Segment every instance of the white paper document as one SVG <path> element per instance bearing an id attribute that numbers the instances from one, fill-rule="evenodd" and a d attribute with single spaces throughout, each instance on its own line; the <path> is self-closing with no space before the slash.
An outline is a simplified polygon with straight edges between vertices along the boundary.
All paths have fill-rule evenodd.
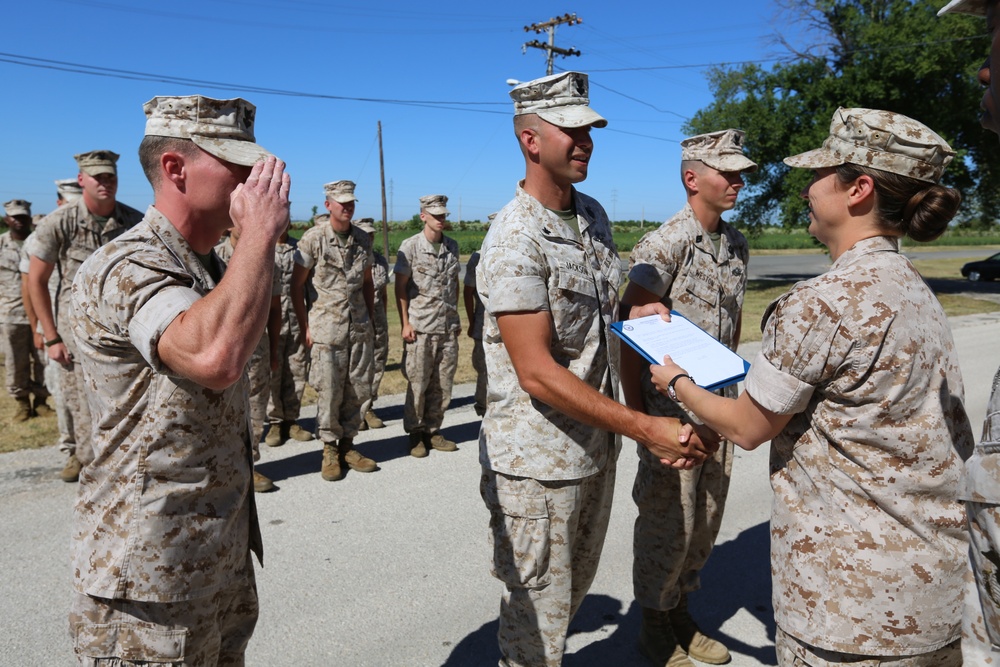
<path id="1" fill-rule="evenodd" d="M 658 315 L 613 323 L 611 329 L 652 364 L 661 364 L 664 356 L 669 355 L 677 365 L 686 370 L 700 386 L 712 391 L 741 381 L 751 365 L 706 332 L 679 314 L 671 311 L 671 322 L 666 322 Z"/>

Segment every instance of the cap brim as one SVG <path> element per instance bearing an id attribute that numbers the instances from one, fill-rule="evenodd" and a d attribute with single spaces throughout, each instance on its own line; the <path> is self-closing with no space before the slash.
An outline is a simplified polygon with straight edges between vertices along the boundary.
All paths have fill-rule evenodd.
<path id="1" fill-rule="evenodd" d="M 707 165 L 721 172 L 741 172 L 748 171 L 752 172 L 758 170 L 758 165 L 744 155 L 740 154 L 730 154 L 728 155 L 718 155 L 702 157 L 701 161 Z"/>
<path id="2" fill-rule="evenodd" d="M 241 166 L 251 166 L 272 156 L 270 152 L 253 142 L 213 137 L 204 137 L 195 135 L 190 138 L 199 148 L 224 161 Z"/>
<path id="3" fill-rule="evenodd" d="M 832 152 L 825 148 L 820 148 L 786 158 L 783 161 L 786 165 L 797 168 L 801 168 L 814 169 L 840 166 L 845 163 L 844 157 L 836 155 Z"/>
<path id="4" fill-rule="evenodd" d="M 988 0 L 953 0 L 938 11 L 937 15 L 940 16 L 951 13 L 961 13 L 976 16 L 985 16 L 988 2 Z"/>
<path id="5" fill-rule="evenodd" d="M 562 128 L 576 128 L 590 126 L 602 128 L 607 126 L 609 122 L 588 106 L 581 104 L 574 104 L 547 109 L 540 109 L 534 112 L 545 121 Z"/>
<path id="6" fill-rule="evenodd" d="M 117 170 L 116 167 L 107 165 L 99 165 L 95 166 L 80 167 L 80 171 L 91 176 L 95 176 L 108 173 L 113 174 L 117 174 Z"/>
<path id="7" fill-rule="evenodd" d="M 447 208 L 443 207 L 425 207 L 424 210 L 432 215 L 447 215 L 450 213 Z"/>
<path id="8" fill-rule="evenodd" d="M 352 195 L 337 195 L 331 196 L 329 198 L 339 203 L 344 204 L 359 201 L 356 197 Z"/>

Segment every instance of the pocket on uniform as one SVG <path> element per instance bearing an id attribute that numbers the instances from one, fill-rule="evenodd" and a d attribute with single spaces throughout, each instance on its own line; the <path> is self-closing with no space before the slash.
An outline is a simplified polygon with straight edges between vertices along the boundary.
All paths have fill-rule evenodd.
<path id="1" fill-rule="evenodd" d="M 490 526 L 490 541 L 494 556 L 491 568 L 491 574 L 510 588 L 540 588 L 550 584 L 549 561 L 550 520 L 545 496 L 524 496 L 490 488 L 485 492 L 491 515 Z"/>
<path id="2" fill-rule="evenodd" d="M 88 658 L 112 658 L 152 665 L 167 665 L 184 662 L 187 629 L 170 629 L 139 623 L 128 623 L 88 624 L 80 623 L 74 629 L 75 650 L 78 655 Z"/>
<path id="3" fill-rule="evenodd" d="M 685 287 L 685 291 L 689 294 L 704 302 L 713 308 L 718 304 L 719 294 L 714 282 L 700 279 L 695 275 L 690 279 Z"/>

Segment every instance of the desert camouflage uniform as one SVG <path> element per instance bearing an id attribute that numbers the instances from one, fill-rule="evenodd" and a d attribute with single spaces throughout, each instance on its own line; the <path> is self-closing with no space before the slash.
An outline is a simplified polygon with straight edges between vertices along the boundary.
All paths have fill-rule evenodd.
<path id="1" fill-rule="evenodd" d="M 2 350 L 5 360 L 7 392 L 16 399 L 28 399 L 33 394 L 37 401 L 43 402 L 49 395 L 44 383 L 44 367 L 38 351 L 34 345 L 34 339 L 22 300 L 21 258 L 25 241 L 14 240 L 9 231 L 0 235 L 0 333 L 2 337 Z"/>
<path id="2" fill-rule="evenodd" d="M 973 455 L 966 463 L 960 499 L 965 499 L 971 538 L 970 553 L 971 571 L 968 576 L 963 622 L 963 656 L 966 665 L 1000 664 L 1000 548 L 1000 431 L 1000 369 L 994 379 L 983 427 L 981 441 L 976 447 Z"/>
<path id="3" fill-rule="evenodd" d="M 205 609 L 222 595 L 237 604 L 227 616 L 237 618 L 235 642 L 248 642 L 257 614 L 250 550 L 261 556 L 261 542 L 251 483 L 252 470 L 247 376 L 222 391 L 208 389 L 165 368 L 157 353 L 157 342 L 170 323 L 215 287 L 216 282 L 181 235 L 160 212 L 151 206 L 140 226 L 98 250 L 84 266 L 73 286 L 74 324 L 87 391 L 92 403 L 95 431 L 93 464 L 83 467 L 74 517 L 72 556 L 75 592 L 71 630 L 79 656 L 99 657 L 112 639 L 134 651 L 130 658 L 157 661 L 178 651 L 169 647 L 185 640 L 183 628 L 170 636 L 151 632 L 141 610 L 125 602 L 162 603 L 161 610 L 179 605 Z M 109 626 L 96 627 L 86 624 L 104 607 L 124 610 Z M 202 646 L 186 647 L 198 657 Z M 213 255 L 219 275 L 223 264 Z"/>
<path id="4" fill-rule="evenodd" d="M 310 383 L 318 392 L 317 409 L 318 437 L 326 444 L 335 444 L 340 438 L 355 438 L 363 415 L 360 408 L 368 402 L 371 388 L 373 331 L 363 289 L 365 272 L 373 263 L 371 244 L 368 234 L 352 225 L 346 242 L 340 239 L 329 223 L 307 230 L 296 246 L 295 262 L 307 269 L 314 269 L 313 284 L 317 292 L 317 298 L 309 313 L 309 329 L 312 340 Z"/>
<path id="5" fill-rule="evenodd" d="M 699 574 L 709 556 L 719 532 L 730 482 L 734 445 L 725 440 L 715 454 L 693 470 L 677 470 L 661 463 L 648 449 L 638 444 L 639 463 L 632 494 L 639 511 L 634 530 L 633 586 L 636 600 L 642 607 L 666 611 L 678 606 L 679 596 L 701 588 Z M 688 204 L 679 213 L 641 239 L 631 254 L 629 280 L 661 298 L 662 303 L 678 312 L 734 350 L 747 277 L 748 245 L 743 235 L 723 220 L 719 222 L 720 246 L 718 251 Z M 646 410 L 651 415 L 687 418 L 685 409 L 655 389 L 645 368 L 641 380 Z M 737 395 L 733 386 L 719 392 L 730 397 Z"/>
<path id="6" fill-rule="evenodd" d="M 952 660 L 933 664 L 958 664 L 962 588 L 969 551 L 964 512 L 957 499 L 963 460 L 973 452 L 973 435 L 962 403 L 964 391 L 950 328 L 938 301 L 891 238 L 879 237 L 862 240 L 840 256 L 827 273 L 798 285 L 768 308 L 761 349 L 746 379 L 746 392 L 770 412 L 794 415 L 771 445 L 771 480 L 774 496 L 771 523 L 773 597 L 776 625 L 802 646 L 852 655 L 900 657 L 931 653 L 952 644 Z"/>
<path id="7" fill-rule="evenodd" d="M 474 404 L 477 414 L 485 414 L 487 391 L 487 373 L 484 348 L 482 338 L 484 315 L 484 308 L 477 291 L 475 298 L 474 315 L 470 333 L 473 340 L 472 365 L 477 374 Z M 471 255 L 466 267 L 464 286 L 476 289 L 476 273 L 481 256 L 480 252 L 476 252 Z"/>
<path id="8" fill-rule="evenodd" d="M 375 311 L 373 319 L 374 339 L 373 362 L 373 377 L 371 387 L 371 399 L 368 408 L 377 400 L 379 387 L 383 378 L 388 358 L 389 344 L 389 335 L 387 317 L 387 304 L 383 301 L 381 292 L 389 283 L 389 272 L 387 260 L 381 253 L 373 249 L 373 259 L 372 274 L 374 289 L 374 301 Z"/>
<path id="9" fill-rule="evenodd" d="M 460 267 L 457 241 L 444 236 L 437 252 L 421 231 L 400 244 L 393 273 L 409 276 L 407 287 L 409 322 L 417 334 L 414 342 L 404 342 L 403 369 L 408 383 L 404 409 L 404 429 L 407 433 L 420 432 L 434 435 L 440 431 L 446 408 L 450 402 L 453 383 L 458 361 L 458 336 L 460 325 L 458 310 L 458 283 Z"/>
<path id="10" fill-rule="evenodd" d="M 247 372 L 249 380 L 249 394 L 252 444 L 253 462 L 260 460 L 259 446 L 267 416 L 267 407 L 270 394 L 271 373 L 270 368 L 270 344 L 268 332 L 264 331 L 248 363 Z M 215 248 L 216 253 L 226 267 L 234 251 L 230 236 L 222 238 Z M 279 296 L 282 290 L 280 273 L 276 269 L 272 274 L 272 287 L 271 296 Z"/>
<path id="11" fill-rule="evenodd" d="M 50 393 L 53 399 L 59 433 L 58 450 L 64 453 L 74 452 L 76 447 L 73 417 L 63 397 L 60 380 L 62 375 L 56 362 L 49 363 L 46 351 L 38 350 L 38 356 L 44 367 L 43 375 L 45 387 Z M 25 241 L 21 248 L 20 263 L 20 271 L 24 276 L 28 276 L 30 265 L 30 257 L 35 237 L 33 232 Z M 61 275 L 58 264 L 51 274 L 48 287 L 52 305 L 56 303 L 61 287 Z M 39 323 L 37 333 L 43 333 Z"/>
<path id="12" fill-rule="evenodd" d="M 142 218 L 142 213 L 120 202 L 116 203 L 115 208 L 108 220 L 102 224 L 90 213 L 82 197 L 75 203 L 65 205 L 55 210 L 39 223 L 34 233 L 29 253 L 54 266 L 53 273 L 59 273 L 58 293 L 52 303 L 53 315 L 58 333 L 70 354 L 76 357 L 76 346 L 72 331 L 71 286 L 79 267 L 95 250 L 137 224 Z M 77 364 L 73 363 L 68 368 L 50 360 L 57 370 L 62 398 L 72 417 L 75 440 L 75 453 L 82 464 L 86 465 L 91 460 L 91 421 L 87 398 L 81 393 L 82 381 Z"/>
<path id="13" fill-rule="evenodd" d="M 574 206 L 578 215 L 580 236 L 519 186 L 515 198 L 498 213 L 484 242 L 476 287 L 486 309 L 483 335 L 489 379 L 487 408 L 480 434 L 480 459 L 484 472 L 480 489 L 490 514 L 490 535 L 493 552 L 492 574 L 505 584 L 498 633 L 504 665 L 560 665 L 568 628 L 596 573 L 611 510 L 620 437 L 581 423 L 537 401 L 521 389 L 511 361 L 500 338 L 496 317 L 509 312 L 546 311 L 552 316 L 551 353 L 556 362 L 604 395 L 618 400 L 618 346 L 609 337 L 609 326 L 617 317 L 621 267 L 605 211 L 596 200 L 574 191 Z"/>
<path id="14" fill-rule="evenodd" d="M 279 361 L 278 369 L 271 374 L 270 395 L 268 406 L 268 417 L 272 427 L 278 427 L 283 421 L 294 422 L 299 418 L 303 393 L 309 365 L 309 350 L 301 343 L 300 336 L 301 328 L 291 300 L 291 283 L 294 266 L 294 247 L 286 243 L 279 243 L 276 247 L 276 262 L 275 273 L 281 285 L 281 311 L 282 323 L 277 353 Z"/>

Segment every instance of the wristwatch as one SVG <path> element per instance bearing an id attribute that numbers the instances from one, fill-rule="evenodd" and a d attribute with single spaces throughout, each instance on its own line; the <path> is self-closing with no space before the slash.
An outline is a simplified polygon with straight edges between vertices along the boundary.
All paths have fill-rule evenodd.
<path id="1" fill-rule="evenodd" d="M 681 373 L 672 378 L 668 384 L 667 391 L 667 395 L 673 400 L 677 402 L 681 402 L 676 393 L 674 388 L 677 381 L 682 378 L 686 378 L 697 384 L 693 378 L 690 375 Z"/>

